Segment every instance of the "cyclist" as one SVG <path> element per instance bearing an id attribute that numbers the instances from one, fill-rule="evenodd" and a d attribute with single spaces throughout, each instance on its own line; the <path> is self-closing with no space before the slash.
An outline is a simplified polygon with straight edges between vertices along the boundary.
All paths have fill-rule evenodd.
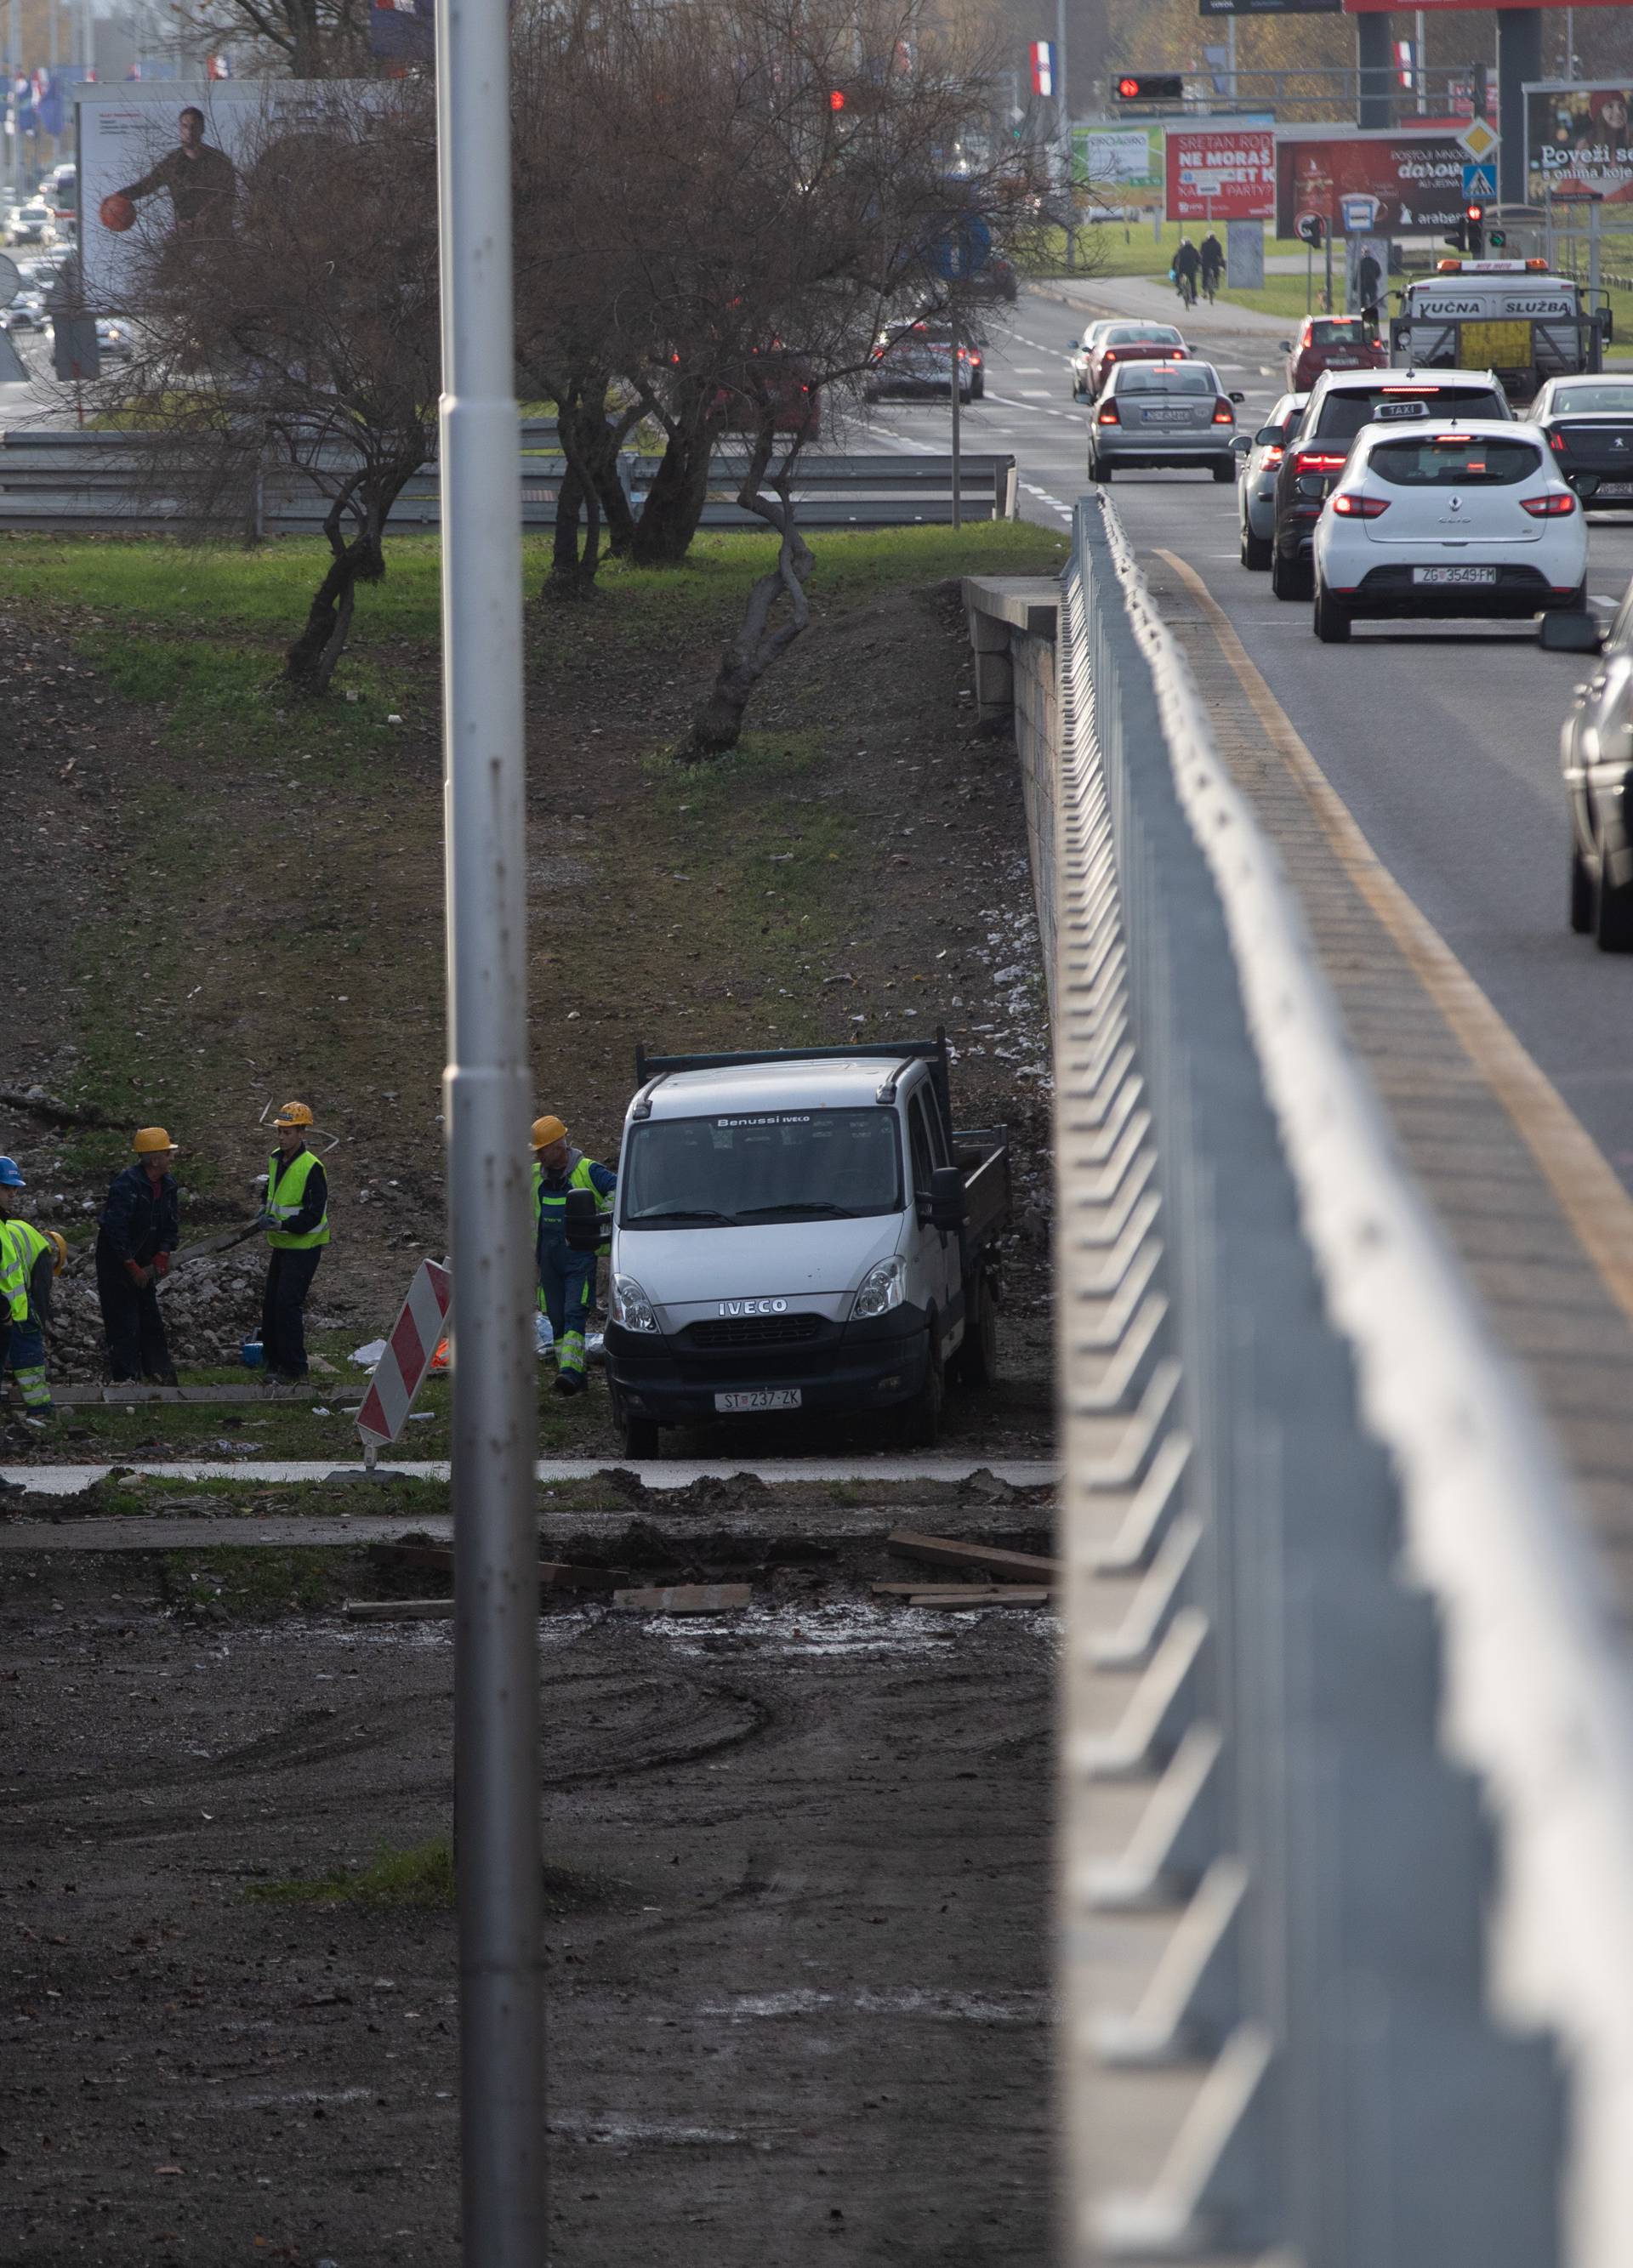
<path id="1" fill-rule="evenodd" d="M 1211 304 L 1219 287 L 1226 264 L 1224 250 L 1216 234 L 1210 229 L 1200 246 L 1200 258 L 1201 286 Z"/>
<path id="2" fill-rule="evenodd" d="M 1175 259 L 1174 266 L 1179 293 L 1186 307 L 1194 307 L 1197 297 L 1197 283 L 1201 263 L 1197 248 L 1186 236 L 1181 239 Z"/>

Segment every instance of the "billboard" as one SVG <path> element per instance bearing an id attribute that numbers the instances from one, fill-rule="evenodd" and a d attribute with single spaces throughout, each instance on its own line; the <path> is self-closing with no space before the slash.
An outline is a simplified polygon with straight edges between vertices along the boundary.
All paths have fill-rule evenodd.
<path id="1" fill-rule="evenodd" d="M 1125 122 L 1073 128 L 1074 179 L 1076 185 L 1095 194 L 1102 203 L 1111 206 L 1138 206 L 1156 210 L 1162 200 L 1164 185 L 1164 130 L 1161 124 Z"/>
<path id="2" fill-rule="evenodd" d="M 90 87 L 77 99 L 79 247 L 86 302 L 95 309 L 126 310 L 141 255 L 156 246 L 231 232 L 241 193 L 243 169 L 266 151 L 269 125 L 284 137 L 323 119 L 346 82 L 198 82 Z"/>
<path id="3" fill-rule="evenodd" d="M 1278 139 L 1276 152 L 1276 233 L 1295 236 L 1301 217 L 1319 215 L 1336 236 L 1361 233 L 1387 237 L 1400 232 L 1450 230 L 1462 217 L 1462 171 L 1467 153 L 1452 136 L 1352 131 L 1331 138 L 1292 130 Z"/>
<path id="4" fill-rule="evenodd" d="M 1581 196 L 1591 194 L 1612 202 L 1633 202 L 1633 80 L 1621 82 L 1564 83 L 1529 86 L 1526 89 L 1528 198 L 1541 203 L 1548 195 Z"/>
<path id="5" fill-rule="evenodd" d="M 1200 0 L 1200 14 L 1204 18 L 1226 17 L 1253 17 L 1334 13 L 1341 12 L 1344 0 Z"/>
<path id="6" fill-rule="evenodd" d="M 1263 220 L 1273 217 L 1275 210 L 1275 135 L 1267 128 L 1234 129 L 1170 125 L 1166 139 L 1166 216 L 1175 221 Z"/>

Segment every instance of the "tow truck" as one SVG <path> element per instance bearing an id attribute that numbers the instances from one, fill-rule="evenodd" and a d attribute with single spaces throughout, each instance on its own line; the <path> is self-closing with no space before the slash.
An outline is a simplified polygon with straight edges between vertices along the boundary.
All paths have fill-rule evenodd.
<path id="1" fill-rule="evenodd" d="M 1443 367 L 1495 369 L 1512 402 L 1529 401 L 1549 377 L 1600 371 L 1612 333 L 1611 311 L 1602 291 L 1596 306 L 1589 287 L 1550 270 L 1546 259 L 1440 259 L 1433 276 L 1408 284 L 1400 294 L 1400 311 L 1390 324 L 1392 358 L 1396 364 L 1424 370 Z"/>

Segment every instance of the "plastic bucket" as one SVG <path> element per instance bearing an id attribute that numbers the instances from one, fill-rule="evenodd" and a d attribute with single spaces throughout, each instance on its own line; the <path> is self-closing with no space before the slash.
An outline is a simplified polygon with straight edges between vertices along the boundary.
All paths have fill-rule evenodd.
<path id="1" fill-rule="evenodd" d="M 257 1340 L 247 1340 L 241 1344 L 240 1354 L 243 1366 L 253 1370 L 262 1366 L 263 1357 L 262 1344 Z"/>

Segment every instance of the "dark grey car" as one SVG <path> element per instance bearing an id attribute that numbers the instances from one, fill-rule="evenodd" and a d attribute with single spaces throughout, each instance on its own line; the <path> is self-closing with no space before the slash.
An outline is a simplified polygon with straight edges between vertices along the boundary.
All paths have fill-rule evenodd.
<path id="1" fill-rule="evenodd" d="M 1633 758 L 1633 584 L 1629 585 L 1607 634 L 1599 639 L 1587 615 L 1549 617 L 1541 637 L 1545 648 L 1564 644 L 1597 657 L 1590 678 L 1578 687 L 1561 732 L 1561 757 L 1571 816 L 1570 920 L 1574 932 L 1593 934 L 1601 951 L 1633 953 L 1633 806 L 1628 786 Z"/>
<path id="2" fill-rule="evenodd" d="M 1527 416 L 1544 428 L 1557 461 L 1556 468 L 1578 496 L 1585 512 L 1609 509 L 1633 510 L 1633 372 L 1606 372 L 1600 374 L 1566 376 L 1551 379 L 1541 388 Z"/>
<path id="3" fill-rule="evenodd" d="M 1090 421 L 1089 475 L 1092 481 L 1109 482 L 1117 468 L 1192 467 L 1210 470 L 1216 482 L 1233 482 L 1236 473 L 1234 405 L 1245 400 L 1243 393 L 1226 393 L 1210 364 L 1189 360 L 1169 363 L 1144 360 L 1117 364 L 1095 399 Z"/>
<path id="4" fill-rule="evenodd" d="M 1309 397 L 1302 393 L 1282 394 L 1252 438 L 1238 485 L 1239 556 L 1243 567 L 1258 571 L 1268 571 L 1271 562 L 1275 520 L 1275 498 L 1277 471 L 1282 460 L 1285 444 Z"/>

